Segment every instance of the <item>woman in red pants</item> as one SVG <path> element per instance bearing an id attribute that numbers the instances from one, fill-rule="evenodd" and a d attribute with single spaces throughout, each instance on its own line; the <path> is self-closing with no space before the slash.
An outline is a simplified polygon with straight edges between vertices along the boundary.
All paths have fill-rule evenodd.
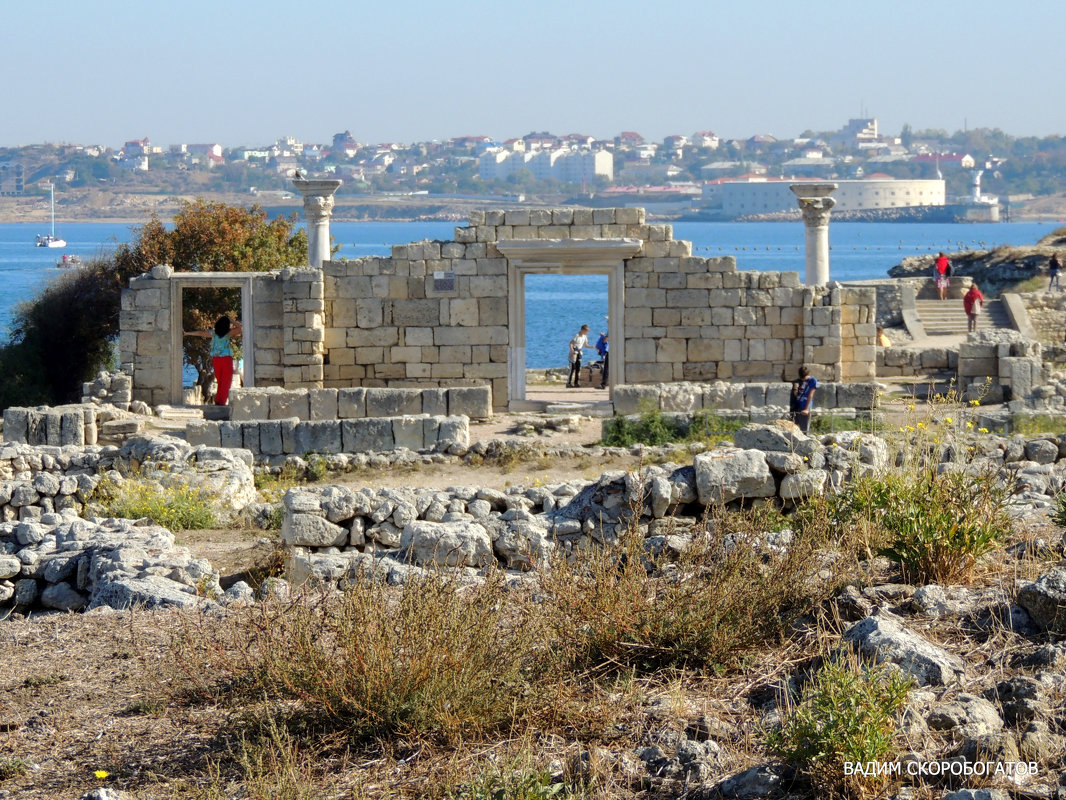
<path id="1" fill-rule="evenodd" d="M 195 336 L 212 339 L 210 352 L 217 385 L 215 400 L 215 405 L 226 405 L 228 401 L 228 396 L 232 381 L 234 366 L 234 360 L 231 342 L 231 337 L 240 337 L 242 330 L 242 326 L 239 322 L 231 325 L 231 321 L 228 316 L 224 315 L 217 320 L 213 331 L 184 331 L 185 336 Z"/>

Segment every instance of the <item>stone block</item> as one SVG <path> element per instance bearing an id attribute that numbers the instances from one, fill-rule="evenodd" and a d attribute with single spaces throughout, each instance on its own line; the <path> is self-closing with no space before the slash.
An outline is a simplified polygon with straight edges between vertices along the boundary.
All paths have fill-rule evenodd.
<path id="1" fill-rule="evenodd" d="M 295 417 L 302 420 L 308 420 L 310 416 L 310 403 L 308 390 L 286 390 L 270 393 L 270 408 L 269 419 L 283 419 Z"/>
<path id="2" fill-rule="evenodd" d="M 361 387 L 352 387 L 338 389 L 338 417 L 342 419 L 361 418 L 366 417 L 366 389 Z"/>
<path id="3" fill-rule="evenodd" d="M 262 421 L 258 423 L 259 429 L 259 452 L 265 456 L 274 456 L 281 455 L 285 452 L 283 448 L 282 429 L 282 423 L 279 421 Z"/>
<path id="4" fill-rule="evenodd" d="M 368 388 L 366 392 L 366 417 L 391 417 L 416 414 L 422 414 L 422 398 L 421 393 L 418 389 Z"/>
<path id="5" fill-rule="evenodd" d="M 341 421 L 341 426 L 343 453 L 387 452 L 395 449 L 392 421 L 384 418 L 365 418 L 361 419 L 346 419 Z"/>
<path id="6" fill-rule="evenodd" d="M 669 383 L 662 386 L 659 398 L 660 410 L 667 412 L 678 412 L 691 413 L 702 409 L 703 390 L 701 385 L 690 383 Z"/>
<path id="7" fill-rule="evenodd" d="M 875 383 L 836 383 L 835 407 L 843 408 L 872 409 L 877 407 L 877 388 Z"/>
<path id="8" fill-rule="evenodd" d="M 394 442 L 396 448 L 405 448 L 415 451 L 421 450 L 424 446 L 424 416 L 404 416 L 393 418 L 392 423 Z"/>
<path id="9" fill-rule="evenodd" d="M 428 415 L 448 415 L 447 407 L 448 401 L 447 394 L 447 390 L 442 388 L 430 388 L 422 390 L 422 413 Z"/>
<path id="10" fill-rule="evenodd" d="M 231 421 L 223 421 L 218 423 L 219 437 L 219 446 L 224 448 L 239 449 L 243 449 L 243 438 L 242 423 Z"/>
<path id="11" fill-rule="evenodd" d="M 471 419 L 486 419 L 492 417 L 492 389 L 488 386 L 474 386 L 470 387 L 454 387 L 447 389 L 447 396 L 448 414 L 452 416 L 463 415 Z"/>
<path id="12" fill-rule="evenodd" d="M 307 453 L 329 453 L 333 454 L 342 452 L 341 422 L 337 420 L 321 420 L 317 421 L 302 421 L 296 424 L 295 433 L 295 453 L 301 455 Z"/>
<path id="13" fill-rule="evenodd" d="M 241 429 L 243 448 L 250 451 L 254 455 L 258 455 L 261 453 L 260 444 L 260 423 L 257 421 L 247 421 L 241 423 Z"/>
<path id="14" fill-rule="evenodd" d="M 338 389 L 325 388 L 323 389 L 313 389 L 309 391 L 310 420 L 334 420 L 338 418 Z"/>
<path id="15" fill-rule="evenodd" d="M 28 443 L 29 420 L 30 412 L 27 408 L 11 407 L 4 410 L 3 415 L 3 435 L 6 442 Z"/>
<path id="16" fill-rule="evenodd" d="M 622 416 L 634 415 L 646 411 L 659 409 L 659 399 L 662 387 L 655 385 L 645 385 L 625 384 L 616 386 L 612 393 L 615 414 Z"/>
<path id="17" fill-rule="evenodd" d="M 191 420 L 186 424 L 185 433 L 185 438 L 190 445 L 195 446 L 204 445 L 214 447 L 221 447 L 220 430 L 220 425 L 219 421 L 203 420 Z"/>

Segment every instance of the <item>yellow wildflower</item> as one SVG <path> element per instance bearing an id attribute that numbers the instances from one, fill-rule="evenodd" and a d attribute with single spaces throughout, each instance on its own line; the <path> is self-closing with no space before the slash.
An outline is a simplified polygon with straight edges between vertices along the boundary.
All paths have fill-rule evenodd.
<path id="1" fill-rule="evenodd" d="M 99 780 L 103 780 L 109 777 L 109 772 L 102 770 L 96 770 L 94 773 L 95 778 Z"/>
<path id="2" fill-rule="evenodd" d="M 945 416 L 945 421 L 948 425 L 953 423 L 953 421 L 952 417 L 948 416 L 946 418 Z"/>
<path id="3" fill-rule="evenodd" d="M 979 432 L 982 433 L 987 434 L 990 430 L 984 427 L 980 427 L 982 428 L 979 428 Z"/>

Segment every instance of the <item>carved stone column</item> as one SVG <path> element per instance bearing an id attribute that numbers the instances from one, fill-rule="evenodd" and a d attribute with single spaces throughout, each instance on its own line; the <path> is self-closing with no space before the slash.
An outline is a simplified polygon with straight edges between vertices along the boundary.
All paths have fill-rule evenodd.
<path id="1" fill-rule="evenodd" d="M 802 183 L 790 185 L 791 191 L 796 194 L 805 225 L 805 285 L 825 285 L 829 280 L 830 273 L 828 228 L 831 210 L 835 204 L 835 200 L 829 196 L 839 185 L 832 183 Z"/>
<path id="2" fill-rule="evenodd" d="M 312 180 L 295 178 L 293 182 L 304 198 L 304 210 L 307 221 L 308 239 L 308 265 L 321 270 L 322 263 L 330 258 L 330 238 L 329 223 L 334 205 L 334 193 L 342 184 L 342 180 L 334 179 Z"/>

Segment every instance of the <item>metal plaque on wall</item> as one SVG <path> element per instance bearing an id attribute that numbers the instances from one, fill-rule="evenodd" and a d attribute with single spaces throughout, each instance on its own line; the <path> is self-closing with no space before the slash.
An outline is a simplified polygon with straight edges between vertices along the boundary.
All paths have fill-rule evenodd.
<path id="1" fill-rule="evenodd" d="M 451 271 L 434 271 L 433 276 L 433 288 L 435 292 L 454 292 L 456 288 L 455 273 Z"/>

